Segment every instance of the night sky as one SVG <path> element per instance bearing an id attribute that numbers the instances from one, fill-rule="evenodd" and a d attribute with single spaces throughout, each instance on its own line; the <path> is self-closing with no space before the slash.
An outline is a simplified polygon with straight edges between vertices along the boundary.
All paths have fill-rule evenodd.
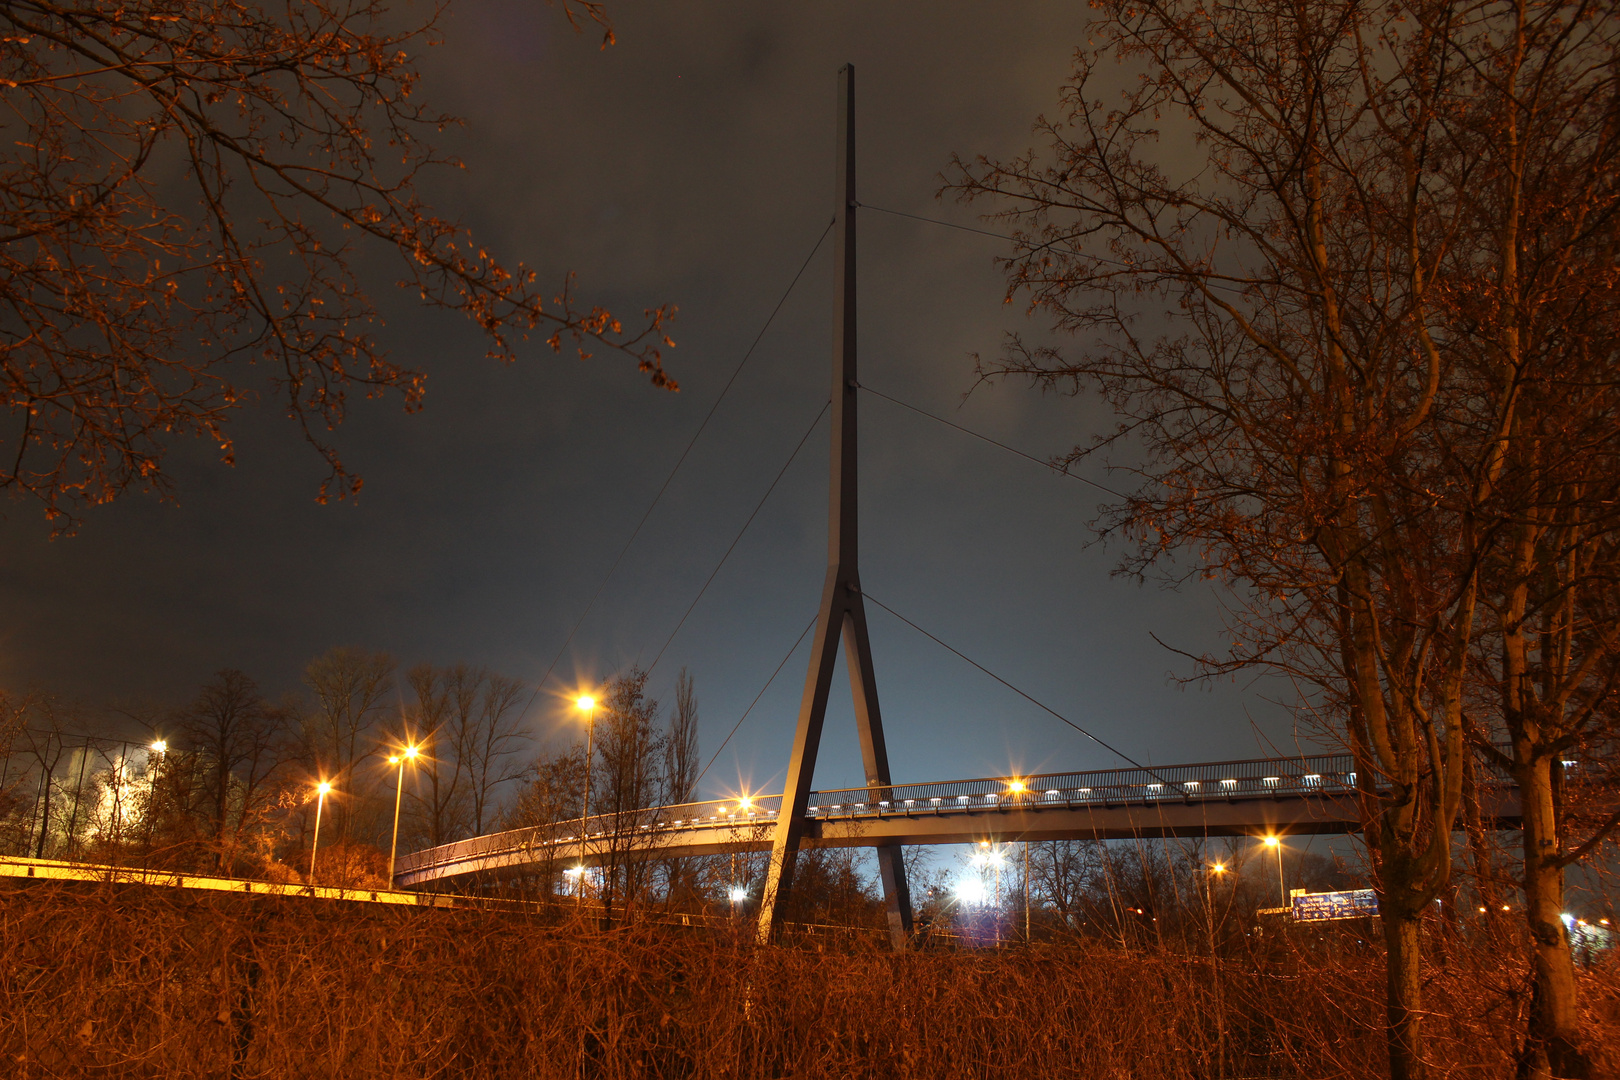
<path id="1" fill-rule="evenodd" d="M 975 210 L 934 198 L 950 153 L 1005 155 L 1028 147 L 1033 118 L 1055 108 L 1073 46 L 1085 40 L 1085 6 L 1072 3 L 613 3 L 618 43 L 605 51 L 534 0 L 468 0 L 450 12 L 420 93 L 468 122 L 445 143 L 469 168 L 438 180 L 431 195 L 503 258 L 525 260 L 556 279 L 577 270 L 581 297 L 629 315 L 658 302 L 681 306 L 667 363 L 682 392 L 658 391 L 612 354 L 583 362 L 533 346 L 510 368 L 484 358 L 480 336 L 456 317 L 413 308 L 379 258 L 372 283 L 396 357 L 429 373 L 426 411 L 405 416 L 396 400 L 357 403 L 339 445 L 367 483 L 358 504 L 316 505 L 322 464 L 268 402 L 241 413 L 234 470 L 192 444 L 173 455 L 179 505 L 134 496 L 89 513 L 79 536 L 56 541 L 32 506 L 10 504 L 0 543 L 0 683 L 49 688 L 95 706 L 120 698 L 182 701 L 218 667 L 242 667 L 274 693 L 295 689 L 303 662 L 336 644 L 388 649 L 404 663 L 471 661 L 529 681 L 540 677 L 642 513 L 832 214 L 836 69 L 847 60 L 858 69 L 860 194 L 865 203 L 980 226 Z M 1262 681 L 1183 689 L 1173 680 L 1192 668 L 1149 636 L 1193 652 L 1221 648 L 1221 597 L 1201 587 L 1172 592 L 1111 577 L 1121 551 L 1091 543 L 1098 492 L 866 395 L 861 401 L 863 578 L 867 591 L 1126 752 L 1151 763 L 1257 756 L 1296 745 L 1287 687 Z M 558 740 L 578 730 L 559 693 L 651 661 L 826 399 L 832 301 L 830 239 L 805 274 L 529 714 L 537 736 Z M 1002 299 L 998 240 L 866 211 L 860 221 L 862 381 L 1045 458 L 1110 426 L 1106 407 L 1010 384 L 973 389 L 971 353 L 994 354 L 1007 331 L 1044 332 Z M 816 609 L 825 565 L 826 422 L 821 424 L 653 673 L 649 688 L 666 701 L 682 664 L 696 677 L 705 759 L 738 719 Z M 875 608 L 870 613 L 890 753 L 897 782 L 1124 764 Z M 706 794 L 781 788 L 809 645 L 792 658 L 703 783 Z M 841 665 L 816 785 L 844 787 L 862 780 Z"/>

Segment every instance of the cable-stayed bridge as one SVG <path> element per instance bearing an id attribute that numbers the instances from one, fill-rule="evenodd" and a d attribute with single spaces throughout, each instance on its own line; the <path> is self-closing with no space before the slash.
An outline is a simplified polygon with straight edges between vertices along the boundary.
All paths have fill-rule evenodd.
<path id="1" fill-rule="evenodd" d="M 1073 838 L 1212 837 L 1283 833 L 1346 833 L 1358 828 L 1362 800 L 1377 796 L 1376 783 L 1356 775 L 1348 754 L 1151 767 L 1059 711 L 865 591 L 859 570 L 858 409 L 863 390 L 1121 499 L 1130 497 L 897 398 L 862 386 L 857 359 L 857 211 L 863 207 L 856 190 L 854 69 L 847 64 L 839 73 L 834 214 L 622 548 L 535 688 L 535 696 L 553 675 L 576 634 L 771 323 L 825 240 L 832 239 L 834 313 L 829 393 L 811 424 L 645 671 L 654 669 L 823 416 L 829 423 L 828 561 L 818 613 L 776 668 L 779 673 L 807 638 L 810 652 L 782 793 L 592 815 L 594 701 L 578 698 L 587 714 L 583 819 L 487 835 L 407 855 L 396 866 L 395 884 L 409 886 L 485 873 L 548 873 L 561 865 L 634 857 L 678 857 L 726 852 L 768 851 L 757 913 L 757 940 L 770 941 L 793 888 L 796 856 L 801 847 L 872 847 L 894 947 L 904 948 L 911 932 L 911 899 L 903 862 L 903 845 Z M 868 624 L 869 602 L 1132 767 L 1109 771 L 907 784 L 894 784 Z M 840 652 L 851 694 L 864 786 L 840 791 L 811 790 Z M 1504 826 L 1517 819 L 1516 793 L 1510 785 L 1491 783 L 1482 813 Z M 774 672 L 731 730 L 733 736 L 777 676 Z"/>
<path id="2" fill-rule="evenodd" d="M 897 844 L 960 844 L 981 841 L 1045 841 L 1063 839 L 1195 838 L 1267 835 L 1342 834 L 1358 829 L 1357 779 L 1350 755 L 1321 755 L 913 784 L 813 792 L 806 812 L 805 847 L 878 847 Z M 635 810 L 499 832 L 401 856 L 395 883 L 412 887 L 466 876 L 538 872 L 613 859 L 693 856 L 770 850 L 783 796 L 749 796 Z M 1500 781 L 1482 789 L 1482 812 L 1495 824 L 1512 827 L 1518 815 L 1517 790 Z"/>

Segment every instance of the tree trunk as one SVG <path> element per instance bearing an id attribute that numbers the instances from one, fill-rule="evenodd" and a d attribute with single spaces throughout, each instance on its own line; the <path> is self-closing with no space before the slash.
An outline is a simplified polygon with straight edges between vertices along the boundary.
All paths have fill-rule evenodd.
<path id="1" fill-rule="evenodd" d="M 1528 1080 L 1584 1080 L 1591 1075 L 1591 1064 L 1578 1048 L 1577 988 L 1570 940 L 1561 917 L 1564 899 L 1564 869 L 1558 835 L 1553 786 L 1553 760 L 1541 755 L 1515 770 L 1520 792 L 1523 832 L 1524 886 L 1532 950 L 1533 994 L 1526 1040 L 1521 1056 L 1517 1075 Z"/>
<path id="2" fill-rule="evenodd" d="M 1421 1080 L 1427 1076 L 1422 1035 L 1422 912 L 1395 912 L 1383 914 L 1383 948 L 1387 957 L 1385 976 L 1387 980 L 1390 1053 L 1390 1080 Z"/>
<path id="3" fill-rule="evenodd" d="M 1384 903 L 1385 910 L 1382 920 L 1386 949 L 1388 1040 L 1391 1080 L 1422 1080 L 1426 1075 L 1422 1026 L 1423 1010 L 1421 972 L 1421 912 L 1400 911 L 1398 904 Z"/>

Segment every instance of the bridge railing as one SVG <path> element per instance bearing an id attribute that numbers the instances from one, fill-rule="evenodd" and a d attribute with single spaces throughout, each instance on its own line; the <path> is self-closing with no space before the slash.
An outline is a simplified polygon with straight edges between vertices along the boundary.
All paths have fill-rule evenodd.
<path id="1" fill-rule="evenodd" d="M 1339 754 L 1035 775 L 854 788 L 812 793 L 807 813 L 816 818 L 880 817 L 926 813 L 941 814 L 1050 807 L 1341 794 L 1354 790 L 1356 779 L 1351 755 Z M 780 794 L 710 800 L 602 815 L 505 831 L 402 856 L 397 865 L 399 874 L 530 853 L 539 861 L 551 850 L 578 844 L 602 852 L 635 850 L 639 857 L 656 852 L 662 837 L 672 831 L 769 829 L 780 810 Z"/>
<path id="2" fill-rule="evenodd" d="M 594 853 L 634 849 L 639 857 L 656 851 L 661 833 L 678 830 L 767 828 L 777 815 L 780 795 L 712 800 L 594 815 L 585 821 L 577 819 L 507 830 L 399 856 L 395 874 L 409 874 L 430 868 L 531 852 L 541 859 L 549 849 L 580 844 Z"/>
<path id="3" fill-rule="evenodd" d="M 1353 760 L 1349 754 L 1304 756 L 1292 759 L 1257 759 L 1188 765 L 972 779 L 932 783 L 867 787 L 813 793 L 810 813 L 820 816 L 930 812 L 1003 807 L 1031 808 L 1127 802 L 1183 801 L 1349 792 L 1356 786 Z"/>

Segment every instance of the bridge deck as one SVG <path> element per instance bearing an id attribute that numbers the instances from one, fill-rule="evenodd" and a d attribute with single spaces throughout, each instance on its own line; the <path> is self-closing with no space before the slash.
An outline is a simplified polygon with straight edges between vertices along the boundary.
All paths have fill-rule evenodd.
<path id="1" fill-rule="evenodd" d="M 1358 828 L 1353 765 L 1350 755 L 1323 755 L 1007 778 L 1003 777 L 821 792 L 812 794 L 805 847 L 857 847 L 889 842 L 909 844 L 956 844 L 984 840 L 1123 839 L 1137 837 L 1221 837 L 1265 833 L 1348 833 Z M 610 853 L 672 858 L 769 849 L 781 796 L 755 796 L 654 808 L 500 832 L 413 853 L 399 859 L 395 884 L 409 886 L 467 874 L 599 860 Z M 1489 815 L 1504 824 L 1517 817 L 1516 791 L 1493 785 Z"/>

